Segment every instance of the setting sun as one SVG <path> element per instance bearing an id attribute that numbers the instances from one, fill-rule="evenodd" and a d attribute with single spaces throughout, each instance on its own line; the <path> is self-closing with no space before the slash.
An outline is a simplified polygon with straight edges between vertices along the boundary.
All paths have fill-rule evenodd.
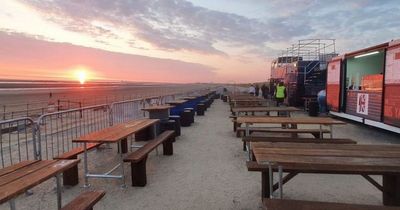
<path id="1" fill-rule="evenodd" d="M 79 80 L 80 84 L 84 84 L 87 79 L 87 74 L 85 70 L 77 70 L 75 74 L 77 79 Z"/>

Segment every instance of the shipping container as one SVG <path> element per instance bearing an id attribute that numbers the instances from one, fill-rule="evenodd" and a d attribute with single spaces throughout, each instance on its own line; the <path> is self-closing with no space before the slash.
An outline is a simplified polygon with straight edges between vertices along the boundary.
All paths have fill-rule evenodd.
<path id="1" fill-rule="evenodd" d="M 400 40 L 396 40 L 345 54 L 334 58 L 328 63 L 327 78 L 327 104 L 331 114 L 366 124 L 395 132 L 400 134 Z"/>

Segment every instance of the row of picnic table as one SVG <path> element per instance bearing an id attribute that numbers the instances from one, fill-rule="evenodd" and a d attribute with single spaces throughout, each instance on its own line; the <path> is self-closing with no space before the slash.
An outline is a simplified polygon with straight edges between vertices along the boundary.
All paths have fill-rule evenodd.
<path id="1" fill-rule="evenodd" d="M 333 131 L 333 125 L 344 125 L 345 122 L 328 117 L 307 117 L 293 116 L 292 112 L 301 111 L 294 107 L 266 107 L 267 102 L 254 96 L 233 94 L 228 96 L 227 102 L 229 102 L 232 120 L 234 124 L 234 131 L 239 132 L 243 142 L 243 148 L 248 154 L 246 165 L 249 171 L 256 171 L 262 173 L 261 188 L 262 199 L 265 207 L 269 210 L 299 209 L 326 210 L 347 209 L 351 210 L 388 209 L 400 209 L 399 207 L 389 207 L 393 206 L 400 206 L 400 145 L 362 145 L 351 139 L 342 139 L 334 138 Z M 353 174 L 360 175 L 382 192 L 384 206 L 377 206 L 305 201 L 283 199 L 283 185 L 300 173 L 337 174 Z M 254 135 L 255 132 L 289 134 L 290 137 L 267 135 Z M 377 175 L 382 176 L 382 185 L 370 176 Z M 315 138 L 304 138 L 298 134 L 311 133 Z M 265 125 L 279 125 L 278 129 Z M 274 173 L 278 174 L 278 180 L 274 181 Z M 329 133 L 329 138 L 324 138 L 325 133 Z M 318 128 L 310 128 L 310 125 L 316 125 Z M 298 128 L 303 124 L 305 128 Z M 278 113 L 273 115 L 270 113 Z"/>
<path id="2" fill-rule="evenodd" d="M 79 184 L 78 170 L 79 154 L 83 154 L 83 168 L 84 188 L 90 187 L 89 178 L 96 178 L 117 179 L 121 180 L 121 187 L 125 187 L 125 179 L 124 162 L 129 162 L 131 166 L 131 174 L 132 186 L 139 186 L 144 187 L 147 183 L 146 172 L 146 161 L 149 153 L 156 149 L 158 155 L 158 146 L 163 144 L 163 155 L 173 155 L 173 143 L 180 130 L 180 118 L 189 112 L 192 116 L 199 106 L 201 115 L 205 114 L 202 109 L 210 106 L 215 96 L 215 91 L 207 92 L 199 95 L 187 97 L 174 101 L 170 101 L 165 105 L 155 105 L 142 109 L 149 113 L 149 118 L 132 120 L 127 122 L 114 125 L 82 136 L 71 141 L 79 146 L 51 160 L 32 160 L 24 161 L 2 169 L 0 169 L 0 204 L 8 201 L 11 209 L 16 209 L 15 198 L 19 195 L 28 191 L 35 186 L 53 177 L 56 178 L 57 209 L 71 209 L 75 210 L 86 209 L 91 209 L 105 194 L 103 190 L 86 191 L 78 196 L 72 201 L 66 205 L 62 206 L 62 185 L 68 185 L 73 186 Z M 94 173 L 89 170 L 89 151 L 103 145 L 110 147 L 111 144 L 116 144 L 118 149 L 118 163 L 109 170 L 103 173 Z M 147 141 L 143 146 L 136 146 L 128 141 L 128 136 L 135 136 L 135 141 Z M 109 165 L 110 163 L 103 162 L 103 159 L 95 159 L 93 161 L 102 162 L 102 165 Z M 174 119 L 171 123 L 170 115 Z"/>

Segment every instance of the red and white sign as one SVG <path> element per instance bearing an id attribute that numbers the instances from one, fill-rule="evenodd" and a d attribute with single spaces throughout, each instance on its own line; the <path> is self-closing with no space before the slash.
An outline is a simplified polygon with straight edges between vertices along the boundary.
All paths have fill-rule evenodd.
<path id="1" fill-rule="evenodd" d="M 395 47 L 387 51 L 386 58 L 385 78 L 385 84 L 400 84 L 400 45 L 399 47 Z"/>
<path id="2" fill-rule="evenodd" d="M 368 115 L 368 101 L 369 95 L 364 93 L 358 93 L 357 96 L 357 113 L 360 114 Z"/>

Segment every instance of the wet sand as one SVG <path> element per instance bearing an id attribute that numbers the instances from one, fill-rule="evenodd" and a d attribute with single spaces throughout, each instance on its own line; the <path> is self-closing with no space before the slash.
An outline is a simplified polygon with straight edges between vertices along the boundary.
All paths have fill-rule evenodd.
<path id="1" fill-rule="evenodd" d="M 58 104 L 63 109 L 75 108 L 100 104 L 110 104 L 110 102 L 128 100 L 138 98 L 171 94 L 187 92 L 206 87 L 206 85 L 198 84 L 148 84 L 144 85 L 138 84 L 132 84 L 130 85 L 111 85 L 99 86 L 77 87 L 72 86 L 56 87 L 52 88 L 44 87 L 29 89 L 31 88 L 0 88 L 0 119 L 6 119 L 29 116 L 34 118 L 49 111 L 49 104 L 54 104 L 57 110 Z"/>

